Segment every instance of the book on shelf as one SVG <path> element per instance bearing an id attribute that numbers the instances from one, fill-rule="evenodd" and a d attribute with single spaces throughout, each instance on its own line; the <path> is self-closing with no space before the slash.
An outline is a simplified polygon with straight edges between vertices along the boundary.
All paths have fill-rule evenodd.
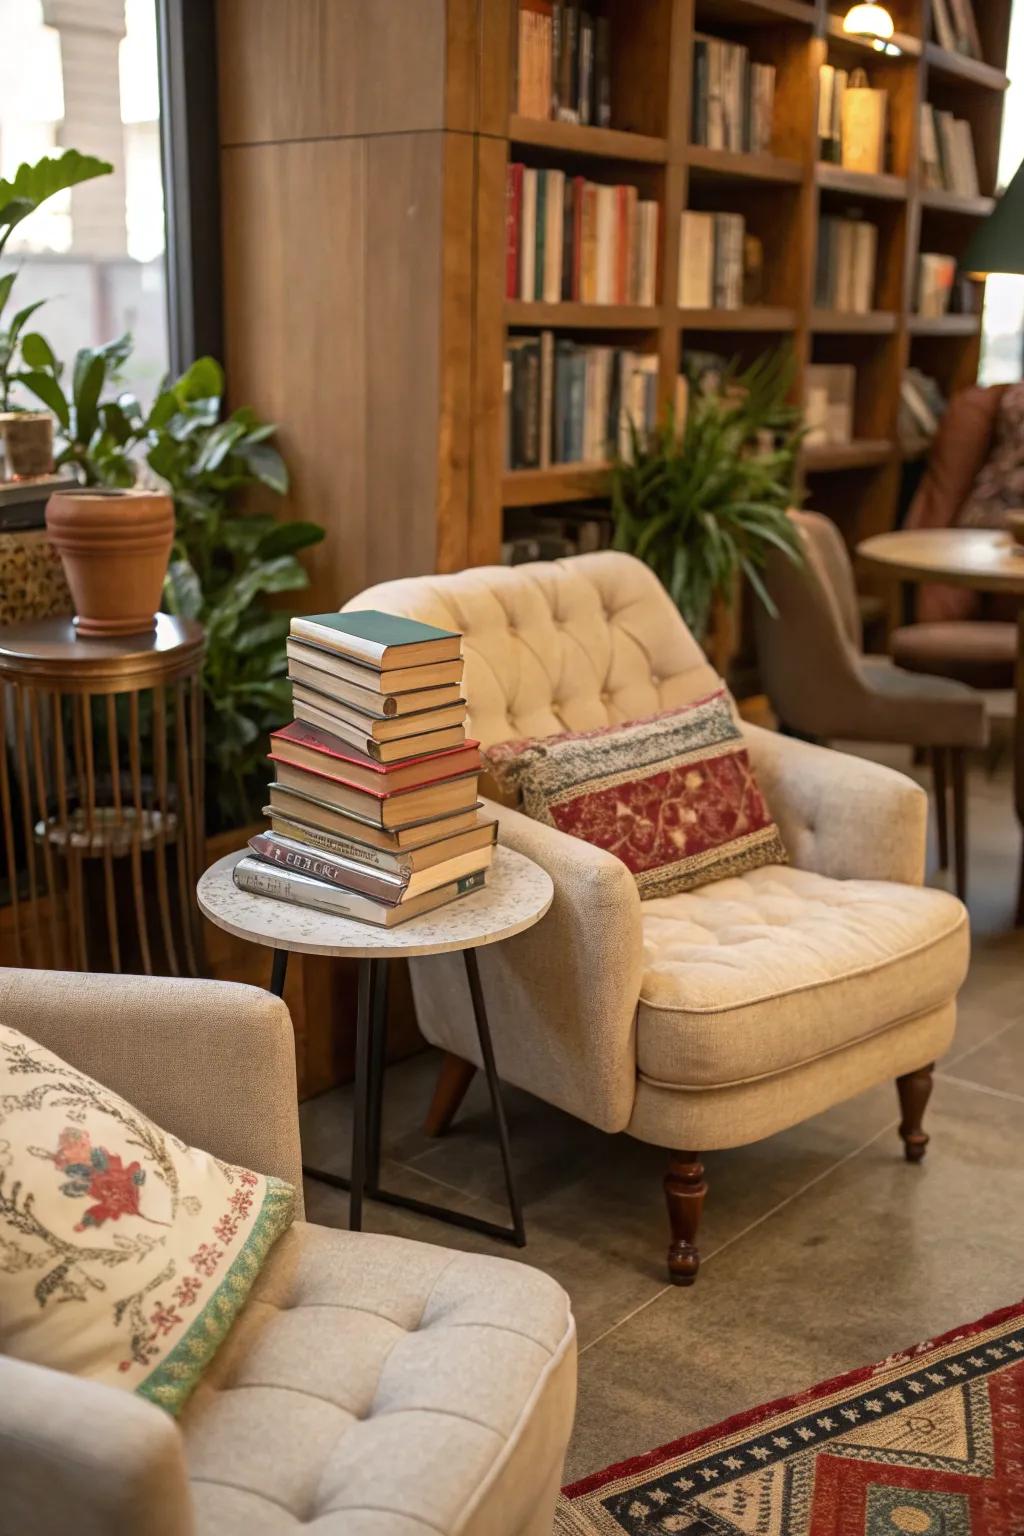
<path id="1" fill-rule="evenodd" d="M 234 866 L 234 882 L 241 890 L 314 909 L 336 916 L 355 919 L 384 927 L 392 927 L 438 908 L 483 887 L 487 871 L 471 874 L 402 902 L 388 903 L 295 871 L 279 869 L 259 856 L 246 855 Z"/>
<path id="2" fill-rule="evenodd" d="M 265 809 L 271 828 L 254 836 L 233 874 L 240 889 L 372 923 L 391 926 L 483 886 L 492 858 L 497 824 L 478 819 L 479 743 L 466 739 L 466 703 L 461 694 L 462 634 L 372 610 L 293 617 L 285 650 L 295 719 L 271 734 L 269 758 L 275 774 Z"/>
<path id="3" fill-rule="evenodd" d="M 505 265 L 507 299 L 551 303 L 566 301 L 649 306 L 655 304 L 659 208 L 655 200 L 640 198 L 637 188 L 628 184 L 600 184 L 554 169 L 538 169 L 513 161 L 506 172 Z"/>
<path id="4" fill-rule="evenodd" d="M 359 610 L 348 612 L 336 612 L 292 618 L 291 635 L 310 644 L 373 667 L 385 674 L 392 670 L 432 663 L 458 660 L 461 656 L 461 635 L 403 617 L 384 614 L 374 610 Z"/>
<path id="5" fill-rule="evenodd" d="M 805 410 L 804 414 L 806 430 L 804 441 L 806 447 L 847 444 L 853 440 L 856 385 L 856 368 L 851 364 L 810 364 L 806 370 Z"/>
<path id="6" fill-rule="evenodd" d="M 924 186 L 932 190 L 944 190 L 968 196 L 977 196 L 980 190 L 972 129 L 968 120 L 956 118 L 951 112 L 936 109 L 929 103 L 923 103 L 921 109 L 921 172 Z"/>
<path id="7" fill-rule="evenodd" d="M 748 253 L 753 254 L 754 248 L 747 246 L 744 215 L 724 212 L 714 213 L 687 210 L 681 214 L 678 283 L 679 303 L 682 308 L 701 309 L 739 309 L 745 298 Z"/>
<path id="8" fill-rule="evenodd" d="M 772 145 L 776 70 L 774 65 L 751 61 L 748 47 L 698 33 L 694 35 L 691 113 L 691 141 L 697 145 L 739 153 L 769 151 Z"/>
<path id="9" fill-rule="evenodd" d="M 950 312 L 957 271 L 957 259 L 947 254 L 922 252 L 918 258 L 917 289 L 917 315 L 928 318 L 939 318 Z"/>
<path id="10" fill-rule="evenodd" d="M 843 101 L 849 78 L 848 70 L 826 63 L 819 70 L 818 122 L 818 156 L 821 161 L 839 165 L 842 160 L 842 121 Z"/>
<path id="11" fill-rule="evenodd" d="M 515 97 L 517 114 L 536 119 L 555 120 L 587 126 L 609 127 L 611 123 L 611 43 L 609 19 L 603 12 L 566 0 L 520 0 L 518 19 L 517 79 Z"/>
<path id="12" fill-rule="evenodd" d="M 956 52 L 978 60 L 982 59 L 981 41 L 971 0 L 932 0 L 932 18 L 935 37 L 940 46 L 950 52 Z"/>
<path id="13" fill-rule="evenodd" d="M 901 382 L 898 435 L 903 442 L 922 437 L 930 439 L 935 436 L 942 415 L 946 407 L 946 400 L 936 380 L 919 369 L 912 366 L 905 369 Z"/>
<path id="14" fill-rule="evenodd" d="M 847 313 L 867 313 L 873 310 L 877 262 L 878 230 L 873 223 L 860 218 L 823 215 L 819 221 L 815 289 L 815 305 L 819 308 Z"/>
<path id="15" fill-rule="evenodd" d="M 507 343 L 505 416 L 506 460 L 511 469 L 546 468 L 560 464 L 604 462 L 613 443 L 624 451 L 629 442 L 629 420 L 644 432 L 656 419 L 657 358 L 620 347 L 579 343 L 546 330 L 538 336 L 514 336 Z"/>
<path id="16" fill-rule="evenodd" d="M 868 174 L 879 174 L 885 171 L 888 94 L 884 89 L 871 88 L 864 70 L 854 70 L 842 94 L 840 123 L 841 155 L 840 163 L 845 169 Z"/>

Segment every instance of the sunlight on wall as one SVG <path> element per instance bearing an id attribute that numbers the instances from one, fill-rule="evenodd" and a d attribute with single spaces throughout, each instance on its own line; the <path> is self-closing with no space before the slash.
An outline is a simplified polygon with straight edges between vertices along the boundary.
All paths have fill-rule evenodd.
<path id="1" fill-rule="evenodd" d="M 984 318 L 983 349 L 979 377 L 985 385 L 1019 381 L 1024 371 L 1024 275 L 993 275 L 987 282 Z M 1024 153 L 1024 0 L 1014 0 L 1007 70 L 1011 83 L 1005 97 L 1005 110 L 998 178 L 1000 187 L 1005 187 L 1013 177 Z"/>

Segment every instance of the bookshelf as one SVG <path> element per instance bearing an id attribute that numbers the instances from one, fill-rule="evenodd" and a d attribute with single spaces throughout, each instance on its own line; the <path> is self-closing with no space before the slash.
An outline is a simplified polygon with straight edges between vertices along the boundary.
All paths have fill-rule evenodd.
<path id="1" fill-rule="evenodd" d="M 284 6 L 277 0 L 217 0 L 226 337 L 229 390 L 279 423 L 293 478 L 285 514 L 324 521 L 329 537 L 312 553 L 310 607 L 331 608 L 377 580 L 499 560 L 508 527 L 530 511 L 581 517 L 607 494 L 608 468 L 600 462 L 505 470 L 503 368 L 507 341 L 550 331 L 555 340 L 628 349 L 652 361 L 659 407 L 671 404 L 682 357 L 700 351 L 750 360 L 787 337 L 797 361 L 796 399 L 804 402 L 811 365 L 850 364 L 858 371 L 853 442 L 805 451 L 801 468 L 808 503 L 833 516 L 851 541 L 893 525 L 907 453 L 897 434 L 901 372 L 911 363 L 935 377 L 947 394 L 975 378 L 981 342 L 977 315 L 917 316 L 914 289 L 919 253 L 958 255 L 993 205 L 1011 0 L 973 0 L 984 58 L 974 60 L 942 49 L 933 38 L 929 0 L 890 0 L 902 53 L 890 59 L 841 33 L 844 0 L 595 0 L 610 25 L 610 115 L 604 127 L 521 116 L 515 91 L 518 0 L 422 0 L 409 27 L 409 0 L 374 0 L 372 26 L 363 0 Z M 660 210 L 654 303 L 547 303 L 506 298 L 506 174 L 509 163 L 633 187 Z M 740 43 L 777 71 L 773 133 L 758 151 L 715 150 L 690 141 L 695 33 Z M 735 308 L 679 306 L 676 281 L 682 212 L 740 214 L 765 248 L 762 290 Z M 891 153 L 885 172 L 869 176 L 817 159 L 819 66 L 829 62 L 847 70 L 862 64 L 890 94 Z M 878 229 L 877 278 L 868 313 L 847 313 L 815 304 L 815 263 L 820 220 L 853 210 Z M 922 184 L 919 116 L 924 102 L 970 122 L 979 176 L 978 195 L 938 191 Z M 317 59 L 316 72 L 280 70 L 281 58 Z"/>
<path id="2" fill-rule="evenodd" d="M 608 5 L 613 59 L 629 33 L 612 90 L 612 128 L 589 128 L 508 117 L 507 156 L 539 167 L 570 162 L 531 158 L 531 150 L 562 150 L 596 180 L 633 179 L 651 169 L 661 212 L 658 303 L 645 314 L 610 306 L 504 304 L 504 331 L 484 349 L 498 363 L 506 335 L 549 326 L 563 335 L 639 348 L 658 355 L 660 403 L 670 403 L 682 355 L 689 349 L 739 356 L 744 362 L 784 338 L 791 338 L 798 365 L 797 398 L 802 400 L 806 368 L 813 363 L 847 363 L 858 369 L 854 440 L 804 449 L 800 474 L 808 503 L 834 516 L 851 542 L 894 525 L 906 452 L 897 432 L 901 372 L 911 361 L 933 373 L 948 392 L 976 375 L 981 321 L 973 313 L 926 318 L 915 314 L 918 251 L 960 253 L 974 225 L 992 209 L 1011 0 L 975 2 L 986 57 L 980 61 L 948 53 L 931 40 L 930 0 L 899 0 L 892 6 L 900 54 L 890 58 L 842 32 L 843 3 L 825 0 L 652 0 L 644 6 Z M 776 65 L 774 133 L 769 147 L 759 152 L 728 151 L 689 142 L 694 33 L 747 44 L 752 59 Z M 680 308 L 674 300 L 682 210 L 740 212 L 765 247 L 764 302 L 733 308 Z M 889 158 L 885 172 L 868 175 L 817 159 L 817 70 L 826 61 L 851 69 L 861 65 L 889 94 Z M 878 228 L 876 301 L 866 314 L 823 309 L 814 304 L 814 270 L 819 218 L 856 209 Z M 496 550 L 505 510 L 592 502 L 608 485 L 601 465 L 555 465 L 546 470 L 507 470 L 494 486 L 479 484 L 477 512 Z M 981 183 L 977 197 L 923 187 L 918 164 L 920 107 L 925 100 L 969 119 Z M 514 100 L 516 3 L 506 0 L 508 44 L 504 100 Z M 491 456 L 501 455 L 500 420 Z"/>

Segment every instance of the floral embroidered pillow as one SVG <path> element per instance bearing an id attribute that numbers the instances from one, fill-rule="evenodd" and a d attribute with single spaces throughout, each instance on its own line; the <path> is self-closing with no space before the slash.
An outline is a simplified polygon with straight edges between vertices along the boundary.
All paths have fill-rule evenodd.
<path id="1" fill-rule="evenodd" d="M 693 704 L 634 721 L 583 732 L 505 742 L 486 749 L 483 760 L 509 804 L 517 794 L 525 814 L 617 855 L 633 873 L 642 899 L 670 896 L 759 867 L 788 861 L 784 845 L 759 788 L 724 689 Z"/>
<path id="2" fill-rule="evenodd" d="M 292 1221 L 295 1194 L 291 1185 L 222 1162 L 162 1131 L 128 1103 L 17 1031 L 0 1023 L 0 1353 L 132 1390 L 177 1414 L 237 1316 L 273 1243 Z"/>

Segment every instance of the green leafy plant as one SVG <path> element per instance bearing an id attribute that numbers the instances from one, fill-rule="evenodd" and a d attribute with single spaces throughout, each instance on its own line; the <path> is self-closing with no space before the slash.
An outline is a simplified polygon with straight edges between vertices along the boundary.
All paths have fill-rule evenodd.
<path id="1" fill-rule="evenodd" d="M 148 413 L 126 392 L 105 399 L 130 351 L 130 337 L 77 353 L 69 391 L 65 391 L 62 367 L 42 337 L 25 336 L 21 353 L 32 366 L 21 380 L 55 415 L 62 445 L 56 463 L 73 466 L 85 484 L 116 487 L 134 485 L 145 463 L 151 475 L 167 485 L 175 501 L 176 533 L 163 601 L 168 612 L 201 621 L 207 634 L 203 680 L 206 704 L 207 802 L 212 812 L 212 831 L 254 820 L 262 804 L 266 734 L 291 716 L 284 645 L 290 616 L 269 606 L 270 596 L 305 589 L 309 578 L 296 552 L 323 539 L 323 529 L 309 522 L 283 521 L 248 510 L 248 497 L 259 488 L 278 496 L 288 491 L 287 469 L 271 439 L 276 429 L 245 407 L 223 417 L 224 374 L 211 357 L 202 357 L 177 379 L 165 381 Z"/>
<path id="2" fill-rule="evenodd" d="M 11 180 L 0 179 L 0 257 L 15 228 L 54 194 L 102 175 L 110 174 L 113 168 L 108 162 L 69 149 L 57 157 L 44 157 L 34 164 L 22 163 Z M 3 316 L 17 276 L 16 270 L 0 276 L 0 410 L 12 410 L 11 391 L 18 378 L 18 351 L 25 325 L 45 301 L 38 300 L 15 313 L 8 324 L 3 325 Z M 36 358 L 42 355 L 41 348 L 35 347 Z"/>
<path id="3" fill-rule="evenodd" d="M 743 373 L 732 364 L 713 395 L 693 391 L 682 430 L 670 416 L 646 435 L 631 425 L 631 453 L 612 462 L 613 547 L 636 555 L 655 571 L 698 640 L 705 638 L 714 600 L 730 605 L 742 574 L 768 609 L 775 612 L 760 573 L 770 547 L 799 562 L 799 542 L 787 514 L 793 499 L 797 449 L 802 436 L 801 413 L 787 402 L 794 367 L 791 352 L 781 350 L 763 356 Z"/>

